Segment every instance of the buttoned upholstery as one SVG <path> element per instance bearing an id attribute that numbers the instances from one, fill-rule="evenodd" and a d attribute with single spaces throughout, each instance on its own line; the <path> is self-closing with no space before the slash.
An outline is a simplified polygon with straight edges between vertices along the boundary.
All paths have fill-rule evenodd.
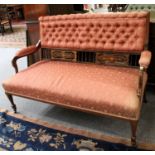
<path id="1" fill-rule="evenodd" d="M 87 111 L 95 111 L 101 114 L 103 113 L 107 113 L 119 116 L 121 116 L 133 119 L 137 117 L 137 111 L 140 105 L 138 95 L 137 97 L 138 83 L 139 72 L 137 69 L 112 67 L 105 66 L 92 64 L 81 64 L 79 63 L 65 62 L 45 60 L 33 65 L 26 69 L 18 73 L 10 79 L 6 81 L 3 84 L 4 89 L 8 92 L 15 94 L 45 101 L 52 103 L 55 103 L 59 105 L 63 105 L 69 107 L 77 108 L 81 108 Z M 145 73 L 144 80 L 145 85 L 147 77 Z"/>
<path id="2" fill-rule="evenodd" d="M 39 17 L 40 25 L 40 34 L 41 44 L 43 48 L 62 49 L 82 50 L 97 51 L 105 51 L 124 52 L 126 51 L 134 53 L 135 52 L 141 52 L 146 44 L 148 31 L 148 19 L 149 17 L 147 12 L 142 12 L 138 13 L 134 12 L 135 13 L 118 13 L 96 14 L 81 14 L 67 15 L 49 16 Z"/>
<path id="3" fill-rule="evenodd" d="M 133 12 L 138 11 L 146 11 L 150 12 L 150 17 L 151 19 L 155 19 L 155 4 L 129 4 L 126 10 L 128 12 L 135 11 Z"/>

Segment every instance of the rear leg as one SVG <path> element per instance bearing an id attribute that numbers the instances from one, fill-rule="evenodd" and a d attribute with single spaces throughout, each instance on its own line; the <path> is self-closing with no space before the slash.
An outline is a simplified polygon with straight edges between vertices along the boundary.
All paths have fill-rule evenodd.
<path id="1" fill-rule="evenodd" d="M 146 91 L 144 91 L 143 101 L 144 103 L 148 103 L 146 93 Z"/>
<path id="2" fill-rule="evenodd" d="M 17 113 L 17 109 L 15 104 L 14 103 L 12 95 L 8 93 L 5 93 L 11 103 L 11 107 L 13 108 L 14 113 Z"/>

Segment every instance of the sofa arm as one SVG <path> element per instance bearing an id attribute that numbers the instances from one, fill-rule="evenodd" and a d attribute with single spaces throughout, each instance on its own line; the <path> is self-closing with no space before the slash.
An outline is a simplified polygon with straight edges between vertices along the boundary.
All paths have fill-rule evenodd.
<path id="1" fill-rule="evenodd" d="M 143 51 L 141 54 L 139 61 L 140 68 L 147 69 L 150 63 L 151 59 L 151 52 L 149 51 Z"/>
<path id="2" fill-rule="evenodd" d="M 38 48 L 39 49 L 41 45 L 40 40 L 36 45 L 32 45 L 22 49 L 16 53 L 16 54 L 12 60 L 12 64 L 15 69 L 16 73 L 18 72 L 17 61 L 19 58 L 30 55 L 36 52 L 37 50 L 38 52 Z"/>

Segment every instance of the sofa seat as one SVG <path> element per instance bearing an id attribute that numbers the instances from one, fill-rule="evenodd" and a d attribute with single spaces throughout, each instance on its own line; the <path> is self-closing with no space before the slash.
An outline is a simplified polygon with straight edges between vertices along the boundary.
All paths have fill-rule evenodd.
<path id="1" fill-rule="evenodd" d="M 47 60 L 43 60 L 18 73 L 2 84 L 6 92 L 17 95 L 48 102 L 53 103 L 60 105 L 77 109 L 83 109 L 84 110 L 101 114 L 109 114 L 116 115 L 122 117 L 127 117 L 132 119 L 136 118 L 137 114 L 139 110 L 139 99 L 137 95 L 138 84 L 139 70 L 137 69 L 122 67 L 117 67 L 107 66 L 92 64 L 55 61 Z M 143 76 L 146 84 L 147 75 Z"/>

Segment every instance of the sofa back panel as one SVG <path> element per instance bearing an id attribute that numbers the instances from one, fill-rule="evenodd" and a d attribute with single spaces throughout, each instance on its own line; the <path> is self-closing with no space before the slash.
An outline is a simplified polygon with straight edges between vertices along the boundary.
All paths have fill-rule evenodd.
<path id="1" fill-rule="evenodd" d="M 145 47 L 148 35 L 148 23 L 149 13 L 145 12 L 134 12 L 130 13 L 116 13 L 94 14 L 77 14 L 67 15 L 49 16 L 39 17 L 40 25 L 40 32 L 41 44 L 43 48 L 62 49 L 80 50 L 91 51 L 113 51 L 113 52 L 117 51 L 122 52 L 141 52 Z"/>

